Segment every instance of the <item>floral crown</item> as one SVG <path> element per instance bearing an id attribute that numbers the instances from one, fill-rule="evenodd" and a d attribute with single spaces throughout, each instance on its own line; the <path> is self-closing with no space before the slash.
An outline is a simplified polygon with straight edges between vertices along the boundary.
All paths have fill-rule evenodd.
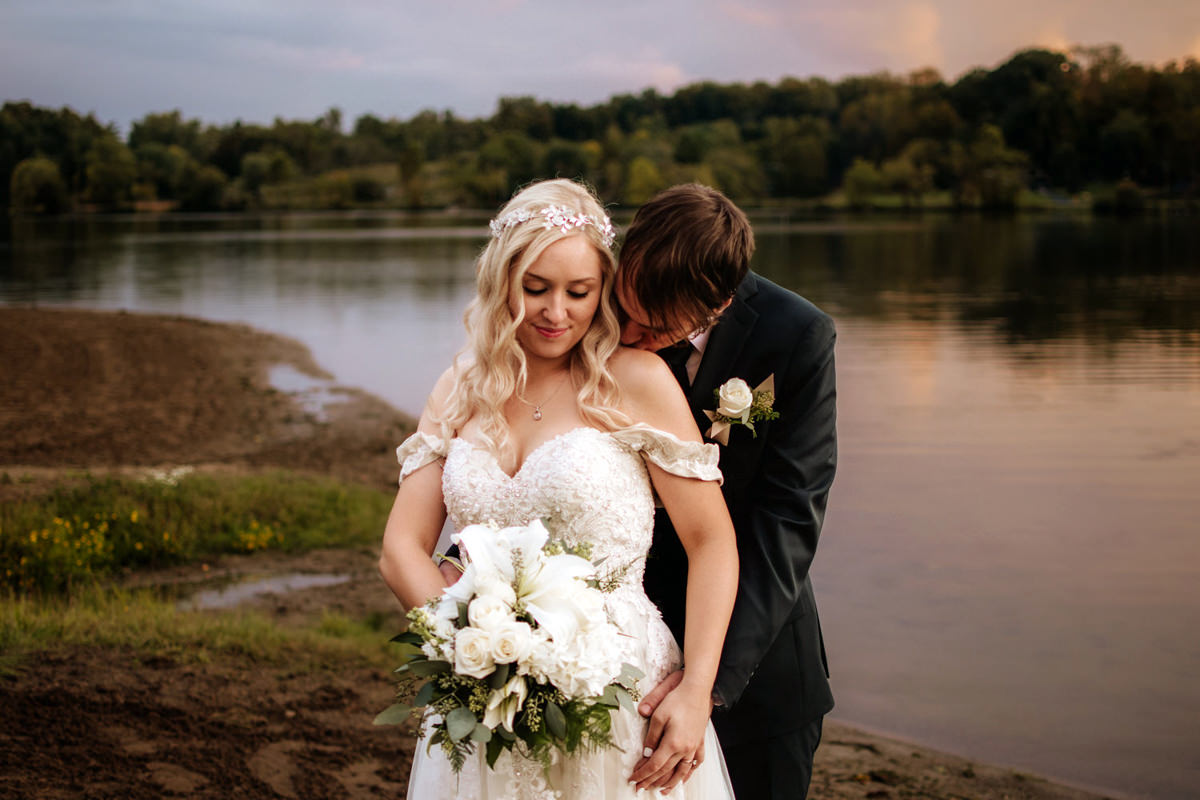
<path id="1" fill-rule="evenodd" d="M 499 239 L 506 230 L 529 221 L 540 222 L 544 229 L 559 228 L 562 233 L 567 233 L 572 230 L 591 225 L 597 228 L 606 247 L 611 247 L 615 238 L 615 232 L 610 219 L 605 215 L 598 219 L 588 214 L 577 213 L 563 206 L 551 205 L 536 211 L 525 208 L 511 211 L 491 221 L 490 226 L 492 236 Z"/>

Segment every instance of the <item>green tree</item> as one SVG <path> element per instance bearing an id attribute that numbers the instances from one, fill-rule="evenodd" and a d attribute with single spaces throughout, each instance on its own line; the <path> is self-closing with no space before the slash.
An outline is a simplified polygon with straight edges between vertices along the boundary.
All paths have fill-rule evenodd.
<path id="1" fill-rule="evenodd" d="M 848 203 L 855 208 L 864 208 L 870 205 L 873 197 L 883 189 L 883 179 L 875 165 L 865 159 L 857 158 L 852 164 L 843 177 L 842 189 Z"/>
<path id="2" fill-rule="evenodd" d="M 530 96 L 504 97 L 500 99 L 497 110 L 491 121 L 497 131 L 516 133 L 537 141 L 548 141 L 554 133 L 554 116 L 550 106 Z"/>
<path id="3" fill-rule="evenodd" d="M 1019 194 L 1026 185 L 1026 171 L 1028 159 L 1023 153 L 1006 147 L 1002 130 L 993 125 L 983 125 L 968 148 L 959 148 L 954 156 L 958 166 L 958 183 L 954 190 L 956 201 L 960 206 L 979 207 L 994 210 L 1010 210 L 1015 209 Z"/>
<path id="4" fill-rule="evenodd" d="M 137 176 L 137 165 L 132 153 L 115 135 L 110 134 L 97 140 L 87 155 L 87 178 L 86 195 L 90 201 L 104 207 L 118 207 L 129 201 L 133 184 Z"/>
<path id="5" fill-rule="evenodd" d="M 4 104 L 0 109 L 0 207 L 8 207 L 12 174 L 18 163 L 28 158 L 43 156 L 55 161 L 70 196 L 77 196 L 83 192 L 86 181 L 87 154 L 98 139 L 115 136 L 111 130 L 101 125 L 92 115 L 81 116 L 69 108 L 57 110 L 38 108 L 27 102 Z"/>
<path id="6" fill-rule="evenodd" d="M 565 177 L 589 180 L 594 168 L 594 161 L 595 148 L 589 149 L 585 144 L 556 139 L 547 146 L 543 155 L 540 173 L 547 177 Z"/>
<path id="7" fill-rule="evenodd" d="M 192 160 L 186 165 L 178 193 L 181 211 L 213 211 L 222 209 L 224 194 L 228 185 L 227 176 L 215 166 L 199 164 Z"/>
<path id="8" fill-rule="evenodd" d="M 261 152 L 246 154 L 242 159 L 240 167 L 240 177 L 243 187 L 247 193 L 253 197 L 259 197 L 262 186 L 267 182 L 271 164 L 271 160 L 269 156 Z"/>
<path id="9" fill-rule="evenodd" d="M 541 158 L 538 145 L 529 137 L 521 133 L 510 131 L 491 136 L 478 151 L 479 167 L 484 170 L 498 169 L 505 173 L 508 186 L 505 196 L 518 186 L 522 185 L 538 177 Z"/>
<path id="10" fill-rule="evenodd" d="M 1126 108 L 1121 110 L 1100 130 L 1098 143 L 1105 177 L 1112 179 L 1131 177 L 1139 181 L 1146 179 L 1152 169 L 1155 156 L 1154 141 L 1145 116 Z"/>
<path id="11" fill-rule="evenodd" d="M 147 114 L 140 120 L 133 122 L 127 142 L 129 148 L 135 152 L 147 145 L 156 144 L 164 147 L 177 146 L 183 149 L 199 160 L 205 157 L 201 147 L 201 137 L 202 127 L 199 120 L 185 120 L 179 109 L 168 112 Z"/>
<path id="12" fill-rule="evenodd" d="M 829 189 L 829 146 L 832 140 L 832 129 L 828 121 L 819 117 L 808 116 L 796 119 L 773 117 L 765 121 L 763 138 L 759 145 L 760 160 L 765 173 L 769 195 L 776 197 L 811 197 L 823 194 Z"/>
<path id="13" fill-rule="evenodd" d="M 749 149 L 743 146 L 728 146 L 713 149 L 702 162 L 710 171 L 715 185 L 732 199 L 739 202 L 751 202 L 765 195 L 766 181 L 760 162 Z"/>
<path id="14" fill-rule="evenodd" d="M 661 172 L 652 160 L 644 156 L 638 156 L 629 164 L 628 176 L 622 197 L 625 204 L 630 205 L 641 205 L 667 186 Z"/>
<path id="15" fill-rule="evenodd" d="M 134 154 L 137 165 L 138 182 L 153 186 L 155 198 L 167 200 L 176 200 L 180 198 L 183 183 L 190 169 L 196 165 L 196 161 L 182 146 L 174 144 L 168 145 L 151 141 L 139 145 Z"/>
<path id="16" fill-rule="evenodd" d="M 55 162 L 45 157 L 34 157 L 19 162 L 12 173 L 10 193 L 12 211 L 24 214 L 57 214 L 67 210 L 69 200 L 66 185 Z"/>
<path id="17" fill-rule="evenodd" d="M 919 163 L 906 153 L 883 162 L 880 168 L 880 176 L 882 184 L 887 190 L 902 195 L 906 207 L 920 207 L 923 195 L 932 189 L 933 169 L 929 165 Z"/>

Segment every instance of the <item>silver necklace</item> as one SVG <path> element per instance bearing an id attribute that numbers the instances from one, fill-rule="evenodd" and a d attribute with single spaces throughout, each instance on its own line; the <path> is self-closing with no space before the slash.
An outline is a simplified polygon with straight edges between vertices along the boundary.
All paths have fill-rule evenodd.
<path id="1" fill-rule="evenodd" d="M 551 395 L 540 403 L 535 404 L 530 402 L 520 395 L 517 397 L 524 403 L 532 407 L 533 411 L 532 418 L 536 421 L 540 421 L 543 416 L 541 409 L 542 406 L 550 402 L 554 397 L 570 375 L 568 371 L 555 387 Z"/>

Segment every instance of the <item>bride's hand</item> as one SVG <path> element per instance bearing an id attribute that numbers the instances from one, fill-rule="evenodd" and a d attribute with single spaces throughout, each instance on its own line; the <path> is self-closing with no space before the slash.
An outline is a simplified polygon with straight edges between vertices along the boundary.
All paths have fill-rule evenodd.
<path id="1" fill-rule="evenodd" d="M 688 777 L 704 758 L 704 735 L 712 710 L 711 692 L 690 684 L 685 680 L 669 691 L 654 711 L 646 732 L 643 757 L 636 766 L 630 780 L 638 790 L 649 789 L 667 790 Z"/>
<path id="2" fill-rule="evenodd" d="M 447 560 L 443 560 L 438 564 L 438 568 L 447 586 L 452 586 L 462 577 L 462 571 L 451 562 Z"/>

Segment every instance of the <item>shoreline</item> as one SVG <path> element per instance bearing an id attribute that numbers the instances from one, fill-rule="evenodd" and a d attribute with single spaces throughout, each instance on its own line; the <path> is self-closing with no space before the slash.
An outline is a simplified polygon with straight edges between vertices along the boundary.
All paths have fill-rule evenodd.
<path id="1" fill-rule="evenodd" d="M 323 415 L 305 405 L 298 392 L 282 391 L 271 384 L 269 370 L 280 363 L 320 381 L 329 377 L 300 343 L 248 327 L 176 316 L 38 308 L 0 308 L 0 473 L 17 478 L 0 485 L 0 501 L 9 493 L 33 494 L 81 472 L 138 472 L 180 466 L 233 471 L 281 467 L 318 473 L 387 490 L 395 486 L 394 448 L 414 426 L 412 419 L 365 392 L 348 387 L 331 387 Z M 940 751 L 858 725 L 827 718 L 824 738 L 817 754 L 811 796 L 836 799 L 901 797 L 1084 800 L 1119 796 L 1074 787 L 1010 767 L 992 765 Z M 281 619 L 316 614 L 353 596 L 345 614 L 394 613 L 394 603 L 373 573 L 374 553 L 342 554 L 342 567 L 356 575 L 353 593 L 346 587 L 307 590 L 264 599 L 262 606 Z M 316 570 L 318 558 L 274 555 L 222 559 L 227 572 Z M 21 679 L 6 682 L 4 691 L 20 691 Z"/>
<path id="2" fill-rule="evenodd" d="M 938 762 L 935 768 L 941 781 L 948 778 L 940 769 L 947 768 L 953 777 L 955 765 L 960 776 L 969 770 L 972 780 L 986 774 L 988 780 L 998 782 L 999 786 L 992 787 L 1001 794 L 973 795 L 968 785 L 947 793 L 945 785 L 940 787 L 941 794 L 931 794 L 930 797 L 954 797 L 1053 798 L 1074 798 L 1078 800 L 1136 800 L 1136 795 L 1050 776 L 1016 765 L 954 753 L 863 722 L 838 719 L 835 710 L 832 716 L 826 716 L 821 748 L 826 748 L 833 736 L 854 740 L 857 748 L 874 747 L 891 749 L 891 757 L 896 760 L 931 758 Z M 908 792 L 898 796 L 927 796 Z M 820 747 L 817 753 L 817 762 L 822 759 Z"/>

